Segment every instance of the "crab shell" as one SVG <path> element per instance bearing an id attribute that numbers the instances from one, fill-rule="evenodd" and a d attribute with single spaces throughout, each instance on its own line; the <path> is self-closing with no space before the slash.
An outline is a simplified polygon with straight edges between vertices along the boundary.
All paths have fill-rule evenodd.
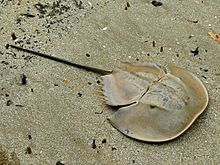
<path id="1" fill-rule="evenodd" d="M 206 89 L 200 80 L 193 74 L 179 67 L 169 65 L 165 68 L 153 63 L 131 64 L 126 63 L 120 68 L 113 71 L 112 74 L 102 76 L 104 84 L 103 87 L 105 100 L 108 105 L 121 107 L 109 118 L 110 123 L 117 129 L 124 134 L 132 138 L 148 142 L 162 142 L 171 140 L 177 137 L 187 130 L 195 120 L 205 109 L 208 104 L 208 94 Z"/>

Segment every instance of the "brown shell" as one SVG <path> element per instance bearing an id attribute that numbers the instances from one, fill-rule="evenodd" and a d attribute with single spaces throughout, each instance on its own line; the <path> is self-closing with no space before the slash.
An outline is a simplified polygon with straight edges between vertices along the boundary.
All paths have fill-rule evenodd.
<path id="1" fill-rule="evenodd" d="M 177 137 L 185 131 L 205 109 L 208 103 L 208 94 L 206 89 L 200 80 L 193 74 L 181 68 L 171 65 L 170 65 L 165 68 L 153 63 L 133 64 L 126 64 L 124 66 L 116 70 L 111 74 L 102 76 L 104 84 L 103 88 L 106 101 L 107 104 L 113 106 L 120 106 L 121 108 L 109 118 L 110 123 L 117 129 L 124 134 L 135 139 L 150 142 L 161 142 L 171 140 Z"/>

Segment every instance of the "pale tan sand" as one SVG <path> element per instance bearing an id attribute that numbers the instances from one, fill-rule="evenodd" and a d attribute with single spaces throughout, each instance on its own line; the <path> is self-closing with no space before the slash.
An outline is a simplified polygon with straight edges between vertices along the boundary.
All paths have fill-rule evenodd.
<path id="1" fill-rule="evenodd" d="M 163 6 L 154 7 L 149 0 L 131 1 L 109 1 L 95 0 L 85 1 L 81 4 L 68 0 L 52 8 L 43 1 L 32 1 L 22 0 L 19 5 L 15 2 L 8 1 L 0 2 L 0 82 L 0 145 L 9 154 L 14 151 L 22 164 L 56 164 L 59 160 L 65 164 L 177 164 L 220 164 L 220 113 L 219 109 L 220 75 L 219 59 L 220 45 L 207 34 L 210 29 L 220 33 L 219 1 L 192 1 L 188 0 L 180 1 L 163 0 Z M 135 62 L 136 60 L 143 61 L 151 61 L 163 64 L 171 63 L 187 69 L 198 76 L 204 83 L 208 90 L 210 98 L 210 102 L 207 109 L 185 133 L 176 139 L 167 143 L 157 144 L 146 143 L 127 138 L 111 126 L 107 119 L 116 110 L 104 105 L 100 98 L 100 92 L 101 85 L 96 82 L 101 78 L 96 74 L 80 70 L 61 64 L 36 57 L 29 59 L 29 54 L 10 49 L 5 49 L 6 43 L 15 44 L 22 46 L 68 59 L 72 61 L 97 67 L 109 69 L 119 66 L 121 61 Z M 27 84 L 21 84 L 21 77 L 23 73 L 27 78 Z M 15 36 L 16 40 L 11 39 L 12 32 Z M 195 51 L 197 47 L 199 51 L 197 55 Z M 103 111 L 102 115 L 95 113 Z M 95 145 L 91 144 L 95 138 Z"/>

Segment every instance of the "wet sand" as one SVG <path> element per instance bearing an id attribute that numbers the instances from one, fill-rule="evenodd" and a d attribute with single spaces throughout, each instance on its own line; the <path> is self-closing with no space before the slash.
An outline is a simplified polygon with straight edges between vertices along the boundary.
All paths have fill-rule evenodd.
<path id="1" fill-rule="evenodd" d="M 62 2 L 56 1 L 49 3 L 42 1 L 30 1 L 24 0 L 19 2 L 5 1 L 0 2 L 0 66 L 0 143 L 2 150 L 9 154 L 14 152 L 22 164 L 55 164 L 59 161 L 65 165 L 72 164 L 214 164 L 220 164 L 220 113 L 219 109 L 220 75 L 219 58 L 220 44 L 213 40 L 207 33 L 213 31 L 220 33 L 219 0 L 207 1 L 161 1 L 153 5 L 150 1 L 141 0 L 136 2 L 119 0 L 120 1 L 73 1 L 67 0 Z M 100 75 L 81 70 L 15 50 L 4 48 L 7 43 L 14 44 L 42 52 L 46 52 L 81 64 L 107 69 L 112 69 L 120 66 L 121 62 L 151 61 L 163 65 L 171 63 L 187 69 L 199 77 L 208 89 L 210 101 L 207 109 L 184 134 L 172 141 L 164 143 L 147 143 L 138 141 L 125 136 L 112 127 L 106 119 L 116 111 L 102 102 L 100 97 L 101 81 Z"/>

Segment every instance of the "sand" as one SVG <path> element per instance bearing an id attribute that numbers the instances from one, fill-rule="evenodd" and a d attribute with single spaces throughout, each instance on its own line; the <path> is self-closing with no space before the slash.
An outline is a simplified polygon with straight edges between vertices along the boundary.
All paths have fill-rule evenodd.
<path id="1" fill-rule="evenodd" d="M 207 1 L 192 1 L 188 0 L 180 1 L 165 0 L 153 5 L 150 0 L 130 1 L 106 1 L 101 0 L 79 1 L 66 0 L 61 2 L 57 1 L 6 1 L 0 1 L 0 88 L 0 139 L 1 153 L 6 159 L 5 152 L 9 158 L 11 153 L 17 156 L 9 160 L 23 165 L 34 164 L 61 164 L 153 164 L 220 164 L 220 113 L 219 109 L 220 75 L 219 59 L 220 45 L 208 35 L 209 30 L 220 33 L 219 0 Z M 210 100 L 209 105 L 205 111 L 186 132 L 174 140 L 164 143 L 148 143 L 135 140 L 125 136 L 112 127 L 106 118 L 113 114 L 115 110 L 107 106 L 101 101 L 100 92 L 101 87 L 100 80 L 100 75 L 78 69 L 12 49 L 4 48 L 7 43 L 17 45 L 54 55 L 82 64 L 107 69 L 116 68 L 122 62 L 151 61 L 163 65 L 171 63 L 187 69 L 199 77 L 208 89 Z"/>

